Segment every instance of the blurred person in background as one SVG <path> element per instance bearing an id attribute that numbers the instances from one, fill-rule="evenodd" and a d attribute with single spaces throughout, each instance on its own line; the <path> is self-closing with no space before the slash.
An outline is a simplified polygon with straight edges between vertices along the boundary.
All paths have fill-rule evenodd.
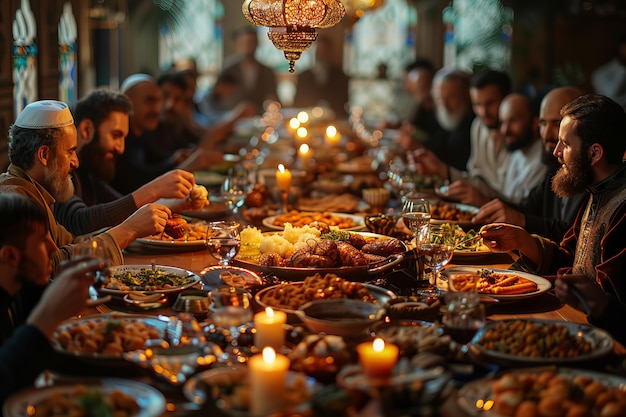
<path id="1" fill-rule="evenodd" d="M 52 282 L 48 284 L 53 267 L 52 258 L 58 249 L 49 233 L 47 215 L 34 201 L 22 195 L 3 192 L 0 196 L 0 407 L 8 396 L 20 389 L 33 384 L 37 376 L 50 366 L 55 356 L 50 342 L 57 327 L 65 320 L 80 313 L 86 306 L 89 286 L 93 283 L 93 274 L 104 267 L 100 260 L 79 258 L 63 264 Z M 31 286 L 44 291 L 40 301 L 33 305 L 25 293 Z"/>
<path id="2" fill-rule="evenodd" d="M 552 178 L 560 167 L 554 153 L 558 140 L 559 128 L 562 118 L 560 111 L 565 105 L 584 93 L 575 87 L 560 87 L 549 92 L 543 99 L 540 106 L 539 129 L 544 148 L 542 159 L 543 163 L 548 167 L 548 171 L 541 183 L 531 190 L 530 194 L 516 205 L 508 205 L 500 199 L 495 199 L 482 206 L 473 221 L 478 224 L 500 222 L 518 225 L 525 228 L 529 233 L 544 236 L 556 242 L 560 242 L 563 236 L 573 223 L 579 208 L 587 196 L 587 192 L 579 193 L 570 197 L 563 197 L 555 194 L 551 186 Z"/>
<path id="3" fill-rule="evenodd" d="M 147 74 L 133 74 L 122 83 L 121 92 L 128 96 L 132 104 L 132 109 L 129 119 L 129 132 L 125 142 L 125 149 L 123 154 L 118 155 L 116 165 L 114 177 L 110 185 L 121 194 L 129 194 L 161 175 L 173 169 L 181 169 L 191 171 L 206 169 L 222 160 L 221 154 L 212 150 L 208 150 L 201 147 L 188 147 L 176 148 L 178 139 L 167 138 L 166 133 L 170 131 L 164 127 L 162 133 L 159 129 L 164 100 L 162 92 L 154 78 Z M 158 144 L 164 144 L 155 137 L 161 137 L 171 145 L 169 154 L 164 151 Z"/>
<path id="4" fill-rule="evenodd" d="M 232 110 L 241 102 L 250 102 L 256 107 L 256 114 L 262 114 L 264 110 L 263 103 L 267 100 L 278 101 L 276 77 L 272 69 L 260 63 L 255 57 L 255 53 L 258 46 L 258 40 L 256 27 L 250 26 L 245 26 L 236 33 L 235 47 L 236 53 L 226 59 L 220 74 L 230 74 L 236 81 L 235 90 L 231 96 L 222 101 L 223 109 Z"/>
<path id="5" fill-rule="evenodd" d="M 334 112 L 337 118 L 345 118 L 347 114 L 346 108 L 348 104 L 349 78 L 343 71 L 342 68 L 333 63 L 332 55 L 333 51 L 331 39 L 325 36 L 319 35 L 315 43 L 315 59 L 312 67 L 298 74 L 297 79 L 297 87 L 294 99 L 293 106 L 300 107 L 327 106 Z"/>
<path id="6" fill-rule="evenodd" d="M 615 55 L 610 61 L 602 65 L 592 72 L 591 79 L 592 85 L 596 93 L 604 95 L 612 99 L 626 109 L 626 32 L 618 40 Z"/>
<path id="7" fill-rule="evenodd" d="M 460 201 L 472 201 L 479 193 L 488 197 L 494 197 L 502 192 L 510 153 L 504 144 L 504 139 L 500 131 L 499 107 L 502 101 L 511 91 L 512 83 L 509 75 L 505 72 L 489 69 L 479 71 L 473 75 L 470 81 L 470 97 L 475 115 L 470 132 L 471 149 L 466 171 L 454 168 L 442 161 L 433 153 L 425 149 L 415 151 L 415 159 L 419 173 L 433 175 L 449 180 Z"/>

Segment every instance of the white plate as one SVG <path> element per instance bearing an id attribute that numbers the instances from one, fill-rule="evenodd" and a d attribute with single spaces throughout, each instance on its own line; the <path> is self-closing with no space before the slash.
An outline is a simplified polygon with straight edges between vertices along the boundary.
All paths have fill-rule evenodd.
<path id="1" fill-rule="evenodd" d="M 536 296 L 549 290 L 552 286 L 551 282 L 544 278 L 539 276 L 524 272 L 512 270 L 491 268 L 478 266 L 456 266 L 454 267 L 445 268 L 441 271 L 441 275 L 449 280 L 449 278 L 455 275 L 477 273 L 478 270 L 483 269 L 488 269 L 496 273 L 512 275 L 524 278 L 534 282 L 537 284 L 537 290 L 532 292 L 520 294 L 507 295 L 485 294 L 502 301 L 515 301 Z M 448 291 L 448 282 L 440 277 L 437 280 L 437 287 L 441 290 Z"/>
<path id="2" fill-rule="evenodd" d="M 107 394 L 115 390 L 123 392 L 133 397 L 139 405 L 140 411 L 134 417 L 159 417 L 165 410 L 165 399 L 159 391 L 152 387 L 142 383 L 123 379 L 109 378 L 104 378 L 96 382 L 84 384 L 88 390 L 96 390 Z M 5 401 L 2 414 L 6 417 L 28 417 L 31 415 L 28 411 L 29 407 L 35 405 L 47 399 L 52 393 L 57 392 L 65 394 L 70 394 L 74 389 L 75 385 L 60 385 L 41 388 L 28 388 L 13 395 Z"/>
<path id="3" fill-rule="evenodd" d="M 113 313 L 114 314 L 98 314 L 85 316 L 79 319 L 73 319 L 63 322 L 56 330 L 53 336 L 51 343 L 54 349 L 59 352 L 67 355 L 94 363 L 102 363 L 102 361 L 123 361 L 121 354 L 75 352 L 70 352 L 64 349 L 58 339 L 61 332 L 66 331 L 71 333 L 74 328 L 86 326 L 86 325 L 91 327 L 99 323 L 115 320 L 123 320 L 127 322 L 141 322 L 150 327 L 157 329 L 162 337 L 164 337 L 166 329 L 168 323 L 160 320 L 154 316 Z"/>
<path id="4" fill-rule="evenodd" d="M 170 249 L 178 251 L 183 250 L 201 250 L 205 249 L 206 222 L 196 219 L 188 221 L 189 227 L 195 229 L 203 227 L 202 238 L 194 240 L 177 240 L 162 238 L 158 235 L 145 237 L 136 239 L 134 242 L 143 246 L 164 249 Z M 193 231 L 197 237 L 198 230 Z"/>
<path id="5" fill-rule="evenodd" d="M 260 286 L 264 283 L 259 276 L 254 272 L 244 268 L 230 266 L 226 267 L 220 266 L 213 266 L 205 268 L 200 274 L 202 285 L 204 290 L 210 290 L 216 287 L 226 285 L 232 287 L 240 287 L 250 290 Z M 230 274 L 224 274 L 224 272 L 230 272 Z"/>
<path id="6" fill-rule="evenodd" d="M 492 384 L 499 378 L 496 376 L 474 380 L 463 386 L 458 392 L 457 401 L 461 408 L 471 416 L 476 417 L 486 415 L 495 417 L 501 415 L 494 412 L 477 408 L 476 404 L 487 404 L 489 400 L 493 400 Z M 570 378 L 574 378 L 578 376 L 586 377 L 599 382 L 603 385 L 610 388 L 618 388 L 625 391 L 626 379 L 612 375 L 580 369 L 562 368 L 556 370 L 559 376 Z M 539 368 L 528 368 L 508 371 L 511 373 L 521 373 L 525 374 L 534 373 L 540 373 L 547 370 L 553 370 L 553 367 L 543 367 Z"/>
<path id="7" fill-rule="evenodd" d="M 590 325 L 554 320 L 526 319 L 514 319 L 510 320 L 496 320 L 488 322 L 475 336 L 472 341 L 472 349 L 475 349 L 483 355 L 492 361 L 506 365 L 514 364 L 527 366 L 534 365 L 564 364 L 568 363 L 589 361 L 603 356 L 613 351 L 614 345 L 614 341 L 608 332 Z M 579 338 L 583 338 L 591 344 L 592 348 L 591 352 L 572 357 L 565 358 L 545 357 L 530 357 L 526 356 L 509 354 L 487 349 L 478 343 L 484 333 L 503 321 L 527 321 L 536 323 L 538 325 L 546 325 L 561 324 L 567 328 L 571 336 Z"/>
<path id="8" fill-rule="evenodd" d="M 354 226 L 349 228 L 342 229 L 340 230 L 353 231 L 365 230 L 365 225 L 363 216 L 348 214 L 344 213 L 330 212 L 334 216 L 345 218 L 349 218 L 353 220 Z M 284 227 L 274 225 L 274 222 L 278 216 L 270 216 L 263 219 L 262 224 L 269 229 L 283 231 Z"/>
<path id="9" fill-rule="evenodd" d="M 154 268 L 166 273 L 173 274 L 183 277 L 188 277 L 189 281 L 182 285 L 176 287 L 164 289 L 144 291 L 140 291 L 148 294 L 151 293 L 170 293 L 177 292 L 190 287 L 196 284 L 200 281 L 200 277 L 190 271 L 175 267 L 158 265 L 154 265 Z M 110 270 L 113 275 L 126 272 L 137 273 L 144 269 L 152 269 L 152 265 L 119 265 L 110 267 Z M 98 290 L 102 293 L 117 295 L 122 296 L 131 291 L 117 290 L 103 287 Z"/>

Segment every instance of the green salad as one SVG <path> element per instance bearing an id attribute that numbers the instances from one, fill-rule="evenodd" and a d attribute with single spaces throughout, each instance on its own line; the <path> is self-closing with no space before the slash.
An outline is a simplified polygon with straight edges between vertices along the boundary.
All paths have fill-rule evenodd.
<path id="1" fill-rule="evenodd" d="M 182 286 L 192 282 L 193 278 L 190 276 L 183 276 L 173 273 L 164 271 L 158 268 L 153 269 L 149 268 L 143 268 L 138 271 L 127 271 L 114 274 L 104 286 L 109 289 L 115 289 L 125 291 L 155 291 L 174 288 Z"/>
<path id="2" fill-rule="evenodd" d="M 472 229 L 466 232 L 459 225 L 447 223 L 445 223 L 440 226 L 447 231 L 452 232 L 447 235 L 445 239 L 436 239 L 438 238 L 431 239 L 433 243 L 440 243 L 454 247 L 456 251 L 473 252 L 480 251 L 482 246 L 483 246 L 482 239 L 472 239 L 479 236 L 479 232 L 475 231 Z"/>

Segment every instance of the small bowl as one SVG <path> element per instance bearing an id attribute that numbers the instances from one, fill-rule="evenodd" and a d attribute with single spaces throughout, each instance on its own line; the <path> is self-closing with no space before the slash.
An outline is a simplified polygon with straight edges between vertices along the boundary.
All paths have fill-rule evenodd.
<path id="1" fill-rule="evenodd" d="M 369 231 L 374 233 L 379 234 L 390 236 L 392 235 L 396 227 L 398 220 L 398 216 L 381 214 L 380 215 L 370 216 L 365 216 L 364 221 L 366 226 Z"/>
<path id="2" fill-rule="evenodd" d="M 191 313 L 195 315 L 199 315 L 206 314 L 209 309 L 210 300 L 207 294 L 207 292 L 199 290 L 191 290 L 180 293 L 172 307 L 174 311 Z"/>
<path id="3" fill-rule="evenodd" d="M 384 188 L 367 188 L 362 190 L 362 194 L 363 200 L 374 209 L 382 209 L 386 206 L 389 201 L 390 197 L 390 191 Z"/>
<path id="4" fill-rule="evenodd" d="M 308 329 L 314 332 L 340 336 L 348 338 L 360 335 L 367 329 L 378 321 L 382 316 L 384 312 L 384 308 L 379 305 L 358 300 L 348 299 L 328 299 L 312 301 L 300 307 L 296 313 Z"/>

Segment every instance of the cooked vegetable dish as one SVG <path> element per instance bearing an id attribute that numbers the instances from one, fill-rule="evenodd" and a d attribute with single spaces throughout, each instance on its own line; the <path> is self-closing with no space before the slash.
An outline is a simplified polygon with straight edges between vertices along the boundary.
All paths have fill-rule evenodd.
<path id="1" fill-rule="evenodd" d="M 138 271 L 128 271 L 114 274 L 114 276 L 108 278 L 104 286 L 105 288 L 126 291 L 155 291 L 179 287 L 189 283 L 193 280 L 191 276 L 183 276 L 173 273 L 166 272 L 158 268 L 153 269 L 147 268 L 143 268 Z"/>

